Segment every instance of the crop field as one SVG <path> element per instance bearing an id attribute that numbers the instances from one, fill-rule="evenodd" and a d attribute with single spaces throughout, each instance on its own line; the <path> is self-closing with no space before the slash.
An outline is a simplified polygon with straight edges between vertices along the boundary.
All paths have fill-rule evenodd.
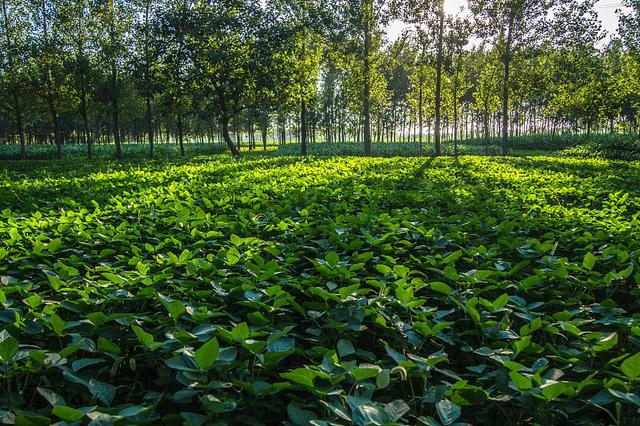
<path id="1" fill-rule="evenodd" d="M 364 425 L 539 424 L 640 425 L 640 163 L 554 157 L 368 158 L 299 158 L 283 156 L 234 159 L 222 155 L 180 161 L 118 162 L 76 160 L 4 162 L 0 171 L 0 387 L 0 422 L 23 424 L 221 424 Z"/>

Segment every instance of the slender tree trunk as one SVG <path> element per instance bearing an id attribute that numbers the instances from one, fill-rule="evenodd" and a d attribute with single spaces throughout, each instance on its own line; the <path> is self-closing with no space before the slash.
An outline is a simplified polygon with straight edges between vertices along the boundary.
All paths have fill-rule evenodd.
<path id="1" fill-rule="evenodd" d="M 149 94 L 147 94 L 146 99 L 146 115 L 147 127 L 149 146 L 149 155 L 152 159 L 154 152 L 154 137 L 153 118 L 152 105 L 151 98 Z"/>
<path id="2" fill-rule="evenodd" d="M 22 114 L 22 108 L 20 102 L 19 96 L 16 94 L 14 94 L 14 104 L 16 124 L 19 138 L 20 148 L 20 159 L 22 160 L 26 159 L 26 147 Z"/>
<path id="3" fill-rule="evenodd" d="M 423 154 L 423 77 L 422 70 L 420 70 L 419 83 L 419 89 L 418 110 L 418 114 L 419 136 L 419 155 L 422 156 Z"/>
<path id="4" fill-rule="evenodd" d="M 181 157 L 184 157 L 185 153 L 183 139 L 183 129 L 182 114 L 178 114 L 177 118 L 178 138 L 180 150 Z"/>
<path id="5" fill-rule="evenodd" d="M 307 113 L 306 102 L 303 97 L 301 101 L 300 121 L 301 129 L 301 156 L 307 156 Z"/>
<path id="6" fill-rule="evenodd" d="M 373 3 L 368 0 L 367 5 L 368 10 L 365 19 L 364 44 L 364 112 L 364 132 L 363 136 L 364 144 L 364 156 L 370 156 L 372 152 L 371 139 L 371 107 L 370 103 L 371 81 L 370 58 L 372 30 L 370 19 L 370 15 L 373 14 Z"/>
<path id="7" fill-rule="evenodd" d="M 489 150 L 490 127 L 489 122 L 489 113 L 487 108 L 488 99 L 485 99 L 485 110 L 483 115 L 484 135 L 485 153 L 488 157 L 490 153 Z"/>
<path id="8" fill-rule="evenodd" d="M 93 154 L 92 144 L 93 146 L 90 124 L 88 116 L 86 94 L 86 89 L 83 75 L 81 78 L 82 79 L 81 86 L 81 104 L 80 106 L 84 129 L 86 137 L 87 151 L 87 158 L 91 161 Z"/>
<path id="9" fill-rule="evenodd" d="M 441 120 L 442 98 L 442 73 L 444 49 L 444 0 L 439 0 L 439 7 L 438 48 L 437 56 L 436 71 L 435 107 L 435 156 L 441 156 Z"/>
<path id="10" fill-rule="evenodd" d="M 458 97 L 457 90 L 457 70 L 456 73 L 456 80 L 454 84 L 454 88 L 453 93 L 454 93 L 453 106 L 454 130 L 453 128 L 454 133 L 453 138 L 454 136 L 454 157 L 458 159 L 458 100 L 457 95 Z"/>
<path id="11" fill-rule="evenodd" d="M 266 116 L 264 116 L 263 118 L 262 116 L 261 127 L 261 135 L 262 139 L 263 149 L 266 153 L 267 149 L 267 138 L 268 124 Z"/>
<path id="12" fill-rule="evenodd" d="M 22 114 L 22 108 L 17 88 L 13 86 L 12 91 L 14 107 L 14 113 L 20 146 L 20 159 L 26 159 L 26 147 Z M 12 49 L 12 44 L 11 36 L 10 38 L 7 0 L 3 0 L 2 5 L 4 29 L 6 39 L 7 57 L 11 74 L 14 76 L 15 69 L 14 60 Z"/>
<path id="13" fill-rule="evenodd" d="M 149 50 L 149 43 L 150 45 L 149 37 L 150 13 L 151 1 L 147 0 L 145 3 L 145 47 L 144 46 L 145 54 L 145 76 L 144 76 L 146 96 L 146 116 L 149 147 L 149 155 L 151 159 L 153 157 L 154 149 L 153 113 L 152 108 L 150 78 L 151 70 L 151 58 Z"/>
<path id="14" fill-rule="evenodd" d="M 58 117 L 58 113 L 55 105 L 55 101 L 53 95 L 53 86 L 51 69 L 47 61 L 46 74 L 46 83 L 47 91 L 46 98 L 49 109 L 49 113 L 52 123 L 52 127 L 54 135 L 54 140 L 56 147 L 56 159 L 62 159 L 62 143 L 60 137 L 60 133 Z M 43 25 L 43 31 L 44 43 L 48 49 L 49 47 L 49 42 L 47 20 L 45 1 L 43 0 L 41 2 Z"/>
<path id="15" fill-rule="evenodd" d="M 503 87 L 503 92 L 502 107 L 503 111 L 502 122 L 502 152 L 503 156 L 507 156 L 509 153 L 509 92 L 510 79 L 511 53 L 513 17 L 514 16 L 510 16 L 507 31 L 507 38 L 503 60 L 504 64 Z"/>
<path id="16" fill-rule="evenodd" d="M 119 98 L 116 92 L 117 90 L 117 73 L 115 67 L 115 61 L 112 67 L 112 84 L 113 90 L 112 99 L 113 131 L 115 147 L 116 151 L 115 155 L 117 159 L 121 159 L 122 155 L 121 148 L 120 122 L 119 111 Z"/>

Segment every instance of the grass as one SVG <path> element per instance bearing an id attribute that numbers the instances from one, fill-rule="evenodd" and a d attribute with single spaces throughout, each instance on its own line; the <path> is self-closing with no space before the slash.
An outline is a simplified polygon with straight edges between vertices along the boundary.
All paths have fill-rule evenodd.
<path id="1" fill-rule="evenodd" d="M 0 366 L 1 378 L 0 419 L 25 424 L 109 422 L 116 424 L 310 424 L 452 424 L 456 422 L 495 424 L 634 424 L 639 422 L 640 392 L 640 214 L 640 163 L 548 157 L 508 158 L 339 158 L 253 157 L 235 161 L 225 156 L 146 162 L 9 162 L 0 173 Z"/>

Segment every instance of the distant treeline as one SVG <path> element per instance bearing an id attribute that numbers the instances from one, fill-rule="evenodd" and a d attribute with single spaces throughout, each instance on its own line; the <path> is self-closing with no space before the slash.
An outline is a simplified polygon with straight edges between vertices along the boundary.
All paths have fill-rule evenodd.
<path id="1" fill-rule="evenodd" d="M 0 0 L 0 144 L 18 145 L 23 159 L 32 145 L 54 145 L 59 159 L 66 144 L 82 144 L 90 158 L 96 144 L 112 145 L 115 158 L 122 158 L 122 144 L 146 144 L 151 157 L 157 143 L 175 143 L 183 156 L 185 142 L 224 145 L 236 157 L 240 146 L 256 149 L 296 142 L 305 156 L 308 142 L 361 142 L 365 154 L 370 154 L 372 142 L 414 141 L 433 147 L 435 155 L 441 155 L 443 141 L 500 138 L 502 154 L 508 153 L 510 136 L 638 132 L 640 109 L 639 3 L 625 0 L 630 12 L 622 13 L 619 33 L 606 35 L 598 20 L 594 0 L 505 2 L 497 0 L 470 0 L 466 12 L 454 15 L 445 12 L 443 0 L 282 0 L 263 2 L 256 0 L 113 0 L 97 2 L 89 0 Z M 407 30 L 398 38 L 390 41 L 384 34 L 390 20 L 404 21 Z"/>

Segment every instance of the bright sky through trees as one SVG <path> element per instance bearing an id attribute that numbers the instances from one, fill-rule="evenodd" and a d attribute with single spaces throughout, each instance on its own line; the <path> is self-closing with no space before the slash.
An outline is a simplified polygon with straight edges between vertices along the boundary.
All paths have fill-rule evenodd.
<path id="1" fill-rule="evenodd" d="M 617 33 L 618 25 L 618 18 L 615 11 L 619 9 L 626 10 L 629 8 L 624 7 L 619 0 L 600 0 L 595 8 L 597 10 L 604 29 L 610 33 Z M 445 11 L 449 14 L 454 14 L 458 13 L 461 7 L 467 8 L 467 0 L 445 0 Z M 390 40 L 396 40 L 401 33 L 404 27 L 403 23 L 396 21 L 390 25 L 388 32 L 388 36 Z"/>

